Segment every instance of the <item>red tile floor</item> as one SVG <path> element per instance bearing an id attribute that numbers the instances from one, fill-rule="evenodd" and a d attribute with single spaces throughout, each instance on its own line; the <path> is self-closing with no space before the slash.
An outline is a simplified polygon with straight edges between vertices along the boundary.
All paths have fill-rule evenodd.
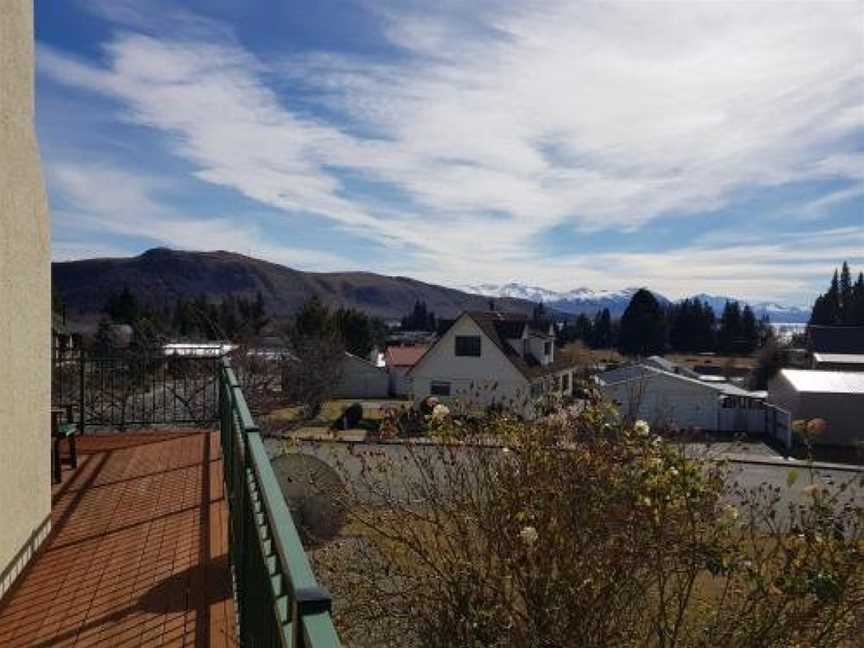
<path id="1" fill-rule="evenodd" d="M 64 482 L 53 487 L 52 532 L 42 549 L 0 603 L 0 646 L 234 646 L 234 614 L 227 557 L 227 512 L 223 492 L 218 434 L 214 432 L 189 431 L 169 433 L 120 433 L 79 438 L 79 468 L 74 471 L 64 467 Z"/>

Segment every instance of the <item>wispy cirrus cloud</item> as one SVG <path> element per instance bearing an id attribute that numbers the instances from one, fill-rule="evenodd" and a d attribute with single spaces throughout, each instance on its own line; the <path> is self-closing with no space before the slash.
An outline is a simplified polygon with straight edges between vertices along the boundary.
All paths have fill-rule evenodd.
<path id="1" fill-rule="evenodd" d="M 587 282 L 632 284 L 637 276 L 663 290 L 685 293 L 699 281 L 718 277 L 760 297 L 800 293 L 836 251 L 862 261 L 861 252 L 837 242 L 792 279 L 784 265 L 798 256 L 790 242 L 740 246 L 742 255 L 684 244 L 662 254 L 599 254 L 586 250 L 549 260 L 538 238 L 564 225 L 577 232 L 646 230 L 662 217 L 715 218 L 723 229 L 721 210 L 744 190 L 832 180 L 852 184 L 800 207 L 818 218 L 833 203 L 860 199 L 864 154 L 855 143 L 864 134 L 864 28 L 861 2 L 792 5 L 704 3 L 546 3 L 541 6 L 493 2 L 470 8 L 445 4 L 440 10 L 376 6 L 396 56 L 374 60 L 340 52 L 314 52 L 264 57 L 243 47 L 219 22 L 187 19 L 162 36 L 126 5 L 106 15 L 121 27 L 104 47 L 104 60 L 96 63 L 44 45 L 40 51 L 40 72 L 58 83 L 106 96 L 117 102 L 121 120 L 159 132 L 170 154 L 191 164 L 196 179 L 230 189 L 286 214 L 313 217 L 390 247 L 407 271 L 454 283 L 479 274 L 490 280 L 530 277 L 557 287 L 577 274 Z M 614 261 L 627 270 L 616 272 L 605 263 Z M 780 277 L 769 286 L 764 273 Z M 766 255 L 750 264 L 748 254 Z"/>

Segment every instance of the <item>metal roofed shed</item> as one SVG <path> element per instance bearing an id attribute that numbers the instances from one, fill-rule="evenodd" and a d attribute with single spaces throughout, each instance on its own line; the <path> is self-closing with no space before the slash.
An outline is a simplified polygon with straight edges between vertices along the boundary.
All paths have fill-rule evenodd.
<path id="1" fill-rule="evenodd" d="M 864 353 L 831 353 L 817 352 L 813 354 L 813 369 L 841 371 L 853 371 L 864 372 Z"/>
<path id="2" fill-rule="evenodd" d="M 770 400 L 791 412 L 793 420 L 819 418 L 824 419 L 827 424 L 826 433 L 815 442 L 826 445 L 854 446 L 864 442 L 864 372 L 782 369 L 768 384 Z"/>

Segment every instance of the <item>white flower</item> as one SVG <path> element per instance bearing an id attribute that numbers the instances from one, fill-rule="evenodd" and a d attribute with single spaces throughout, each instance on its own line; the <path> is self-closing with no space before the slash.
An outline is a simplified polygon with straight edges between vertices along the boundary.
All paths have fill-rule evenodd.
<path id="1" fill-rule="evenodd" d="M 640 419 L 635 422 L 633 428 L 636 433 L 641 436 L 647 436 L 650 432 L 650 428 L 649 424 L 645 421 Z"/>
<path id="2" fill-rule="evenodd" d="M 737 520 L 739 516 L 739 512 L 737 508 L 731 504 L 725 506 L 723 510 L 723 516 L 732 521 Z"/>
<path id="3" fill-rule="evenodd" d="M 671 467 L 669 471 L 672 476 L 674 477 L 678 476 L 679 472 L 677 468 L 673 467 Z"/>
<path id="4" fill-rule="evenodd" d="M 526 546 L 530 547 L 536 543 L 539 538 L 539 535 L 536 529 L 532 526 L 524 526 L 519 535 L 521 540 Z"/>
<path id="5" fill-rule="evenodd" d="M 449 408 L 442 404 L 438 404 L 433 408 L 431 416 L 433 420 L 438 420 L 446 418 L 450 413 Z"/>
<path id="6" fill-rule="evenodd" d="M 511 450 L 507 447 L 503 447 L 502 450 L 502 451 L 504 454 L 508 454 L 510 451 Z"/>

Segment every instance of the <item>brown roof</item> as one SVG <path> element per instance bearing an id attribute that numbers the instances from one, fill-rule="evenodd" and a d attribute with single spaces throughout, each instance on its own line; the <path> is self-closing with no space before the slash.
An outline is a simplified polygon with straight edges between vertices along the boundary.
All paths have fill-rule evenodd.
<path id="1" fill-rule="evenodd" d="M 429 347 L 425 345 L 415 345 L 411 346 L 389 346 L 385 351 L 385 364 L 388 366 L 395 366 L 410 367 L 414 366 L 421 357 L 425 354 Z"/>
<path id="2" fill-rule="evenodd" d="M 524 329 L 528 327 L 530 333 L 546 337 L 550 337 L 546 331 L 535 328 L 527 317 L 523 314 L 492 311 L 469 311 L 467 313 L 524 377 L 530 380 L 548 374 L 565 369 L 572 366 L 573 362 L 561 354 L 557 354 L 556 358 L 551 364 L 544 366 L 532 356 L 525 357 L 510 346 L 506 340 L 522 337 Z"/>

